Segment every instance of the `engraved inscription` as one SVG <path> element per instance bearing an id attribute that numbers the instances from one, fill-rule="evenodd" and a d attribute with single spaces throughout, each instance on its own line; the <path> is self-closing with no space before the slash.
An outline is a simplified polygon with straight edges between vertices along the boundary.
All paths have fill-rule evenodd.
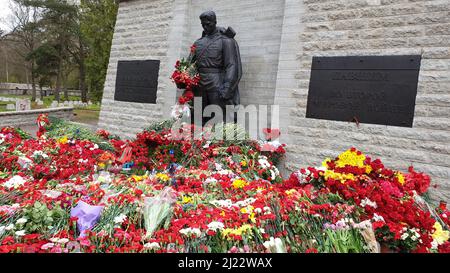
<path id="1" fill-rule="evenodd" d="M 413 123 L 421 56 L 387 56 L 351 57 L 326 57 L 314 58 L 309 91 L 306 117 L 310 118 L 343 121 L 357 121 L 361 123 L 366 123 L 408 127 L 412 127 Z M 417 60 L 413 65 L 411 59 Z"/>
<path id="2" fill-rule="evenodd" d="M 332 80 L 341 81 L 363 81 L 388 82 L 389 80 L 389 73 L 379 72 L 351 71 L 349 72 L 345 71 L 341 71 L 339 72 L 334 72 Z"/>

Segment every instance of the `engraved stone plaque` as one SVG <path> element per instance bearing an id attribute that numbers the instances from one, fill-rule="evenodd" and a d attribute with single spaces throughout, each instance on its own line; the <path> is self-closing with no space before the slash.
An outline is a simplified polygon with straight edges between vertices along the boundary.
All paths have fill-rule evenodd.
<path id="1" fill-rule="evenodd" d="M 117 101 L 132 102 L 143 103 L 156 104 L 159 72 L 160 64 L 160 60 L 146 60 L 142 61 L 119 61 L 117 71 L 115 97 L 113 98 Z"/>
<path id="2" fill-rule="evenodd" d="M 421 56 L 350 56 L 348 57 L 314 57 L 312 67 L 306 117 L 310 118 L 374 124 L 408 127 L 413 127 L 414 114 L 421 60 Z"/>

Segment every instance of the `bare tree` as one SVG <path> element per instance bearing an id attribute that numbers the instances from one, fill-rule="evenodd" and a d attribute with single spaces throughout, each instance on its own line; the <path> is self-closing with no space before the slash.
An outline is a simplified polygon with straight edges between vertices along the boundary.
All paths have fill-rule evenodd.
<path id="1" fill-rule="evenodd" d="M 16 47 L 17 52 L 25 61 L 27 58 L 38 47 L 40 42 L 39 40 L 40 28 L 39 24 L 40 14 L 39 8 L 25 5 L 23 0 L 13 0 L 10 3 L 10 8 L 12 13 L 10 17 L 10 26 L 12 30 L 11 33 L 12 39 L 20 45 Z M 37 77 L 35 72 L 36 60 L 30 59 L 24 62 L 30 76 L 31 74 L 32 94 L 32 101 L 36 101 L 36 85 Z"/>

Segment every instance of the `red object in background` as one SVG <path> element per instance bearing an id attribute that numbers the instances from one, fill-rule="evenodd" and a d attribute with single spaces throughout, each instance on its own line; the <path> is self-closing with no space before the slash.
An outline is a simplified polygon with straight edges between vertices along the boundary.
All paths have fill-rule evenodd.
<path id="1" fill-rule="evenodd" d="M 265 128 L 264 127 L 263 132 L 267 138 L 265 139 L 269 141 L 278 139 L 280 137 L 281 133 L 279 129 L 275 129 Z"/>
<path id="2" fill-rule="evenodd" d="M 132 147 L 128 146 L 124 149 L 124 150 L 121 156 L 118 161 L 123 164 L 124 164 L 131 161 L 132 153 Z"/>
<path id="3" fill-rule="evenodd" d="M 443 211 L 445 211 L 447 208 L 447 202 L 444 201 L 440 201 L 439 208 Z"/>

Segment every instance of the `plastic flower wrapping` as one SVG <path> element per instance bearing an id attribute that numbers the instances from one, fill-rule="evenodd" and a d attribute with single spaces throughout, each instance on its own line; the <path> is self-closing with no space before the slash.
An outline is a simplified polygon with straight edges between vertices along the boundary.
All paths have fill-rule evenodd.
<path id="1" fill-rule="evenodd" d="M 245 130 L 226 125 L 223 132 L 243 134 L 239 141 L 225 141 L 211 137 L 205 131 L 200 139 L 173 138 L 173 121 L 157 123 L 137 134 L 134 140 L 123 140 L 105 131 L 87 132 L 67 124 L 56 124 L 52 121 L 34 138 L 12 128 L 0 128 L 0 253 L 36 252 L 41 253 L 192 253 L 359 253 L 404 252 L 450 253 L 449 211 L 444 200 L 437 207 L 428 190 L 433 186 L 429 176 L 411 167 L 405 171 L 393 170 L 355 148 L 351 148 L 334 157 L 325 159 L 322 165 L 302 168 L 284 178 L 278 167 L 285 153 L 284 146 L 278 142 L 279 130 L 265 129 L 265 139 L 258 141 L 245 138 Z M 193 127 L 186 126 L 182 129 L 188 133 Z"/>
<path id="2" fill-rule="evenodd" d="M 78 201 L 80 202 L 71 210 L 71 217 L 77 218 L 77 226 L 80 233 L 80 237 L 85 237 L 86 231 L 92 229 L 99 219 L 100 219 L 101 213 L 104 207 L 102 206 L 92 206 L 82 201 Z"/>
<path id="3" fill-rule="evenodd" d="M 146 236 L 151 237 L 156 229 L 161 223 L 164 219 L 168 217 L 171 212 L 172 214 L 172 206 L 176 201 L 176 193 L 170 188 L 166 188 L 156 196 L 152 197 L 148 197 L 144 199 L 144 212 L 145 230 L 147 231 Z"/>

